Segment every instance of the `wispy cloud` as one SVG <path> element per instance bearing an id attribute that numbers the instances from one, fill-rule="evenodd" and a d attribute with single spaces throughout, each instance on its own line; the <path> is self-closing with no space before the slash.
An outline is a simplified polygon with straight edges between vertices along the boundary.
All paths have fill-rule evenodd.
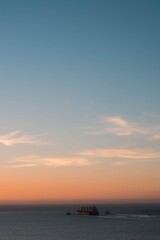
<path id="1" fill-rule="evenodd" d="M 121 117 L 119 116 L 105 116 L 107 117 L 103 117 L 103 122 L 108 123 L 106 124 L 110 126 L 108 126 L 104 129 L 105 131 L 105 133 L 112 133 L 121 136 L 126 136 L 131 135 L 136 133 L 141 134 L 145 134 L 146 132 L 146 130 L 137 126 L 135 123 L 130 123 L 132 122 L 127 121 Z"/>
<path id="2" fill-rule="evenodd" d="M 24 157 L 20 157 L 13 160 L 8 163 L 9 164 L 5 166 L 8 167 L 19 168 L 32 167 L 36 167 L 40 166 L 53 167 L 55 168 L 60 167 L 69 167 L 73 166 L 77 167 L 84 166 L 89 166 L 94 164 L 94 161 L 89 160 L 85 158 L 75 157 L 70 158 L 56 157 L 48 157 L 32 156 L 28 156 Z"/>
<path id="3" fill-rule="evenodd" d="M 114 149 L 96 149 L 79 152 L 78 153 L 79 155 L 87 157 L 96 158 L 107 158 L 114 159 L 112 158 L 119 159 L 160 159 L 160 151 L 150 150 L 145 150 L 133 149 L 135 150 L 129 149 L 122 149 L 116 148 Z"/>
<path id="4" fill-rule="evenodd" d="M 118 136 L 129 136 L 134 134 L 138 134 L 145 135 L 149 134 L 148 129 L 144 127 L 138 126 L 138 124 L 133 122 L 128 121 L 120 116 L 102 116 L 104 117 L 100 117 L 100 119 L 97 123 L 92 126 L 91 126 L 84 128 L 86 134 L 93 135 L 104 135 L 110 133 L 111 133 Z"/>
<path id="5" fill-rule="evenodd" d="M 0 135 L 0 143 L 6 146 L 11 146 L 19 144 L 47 144 L 47 142 L 41 140 L 39 136 L 35 136 L 22 134 L 22 132 L 20 131 L 13 131 L 15 132 L 11 132 L 3 135 Z"/>
<path id="6" fill-rule="evenodd" d="M 157 134 L 153 136 L 152 139 L 152 140 L 156 141 L 160 141 L 160 135 Z"/>

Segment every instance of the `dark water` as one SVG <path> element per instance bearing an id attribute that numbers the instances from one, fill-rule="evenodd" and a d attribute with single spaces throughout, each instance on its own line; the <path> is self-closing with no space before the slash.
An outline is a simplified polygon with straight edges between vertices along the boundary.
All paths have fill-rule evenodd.
<path id="1" fill-rule="evenodd" d="M 0 207 L 0 240 L 73 240 L 160 240 L 160 205 L 101 205 L 97 206 L 100 212 L 100 216 L 97 217 L 93 216 L 78 216 L 74 214 L 70 216 L 64 215 L 68 211 L 74 213 L 78 206 L 72 206 L 13 206 Z M 106 210 L 110 211 L 114 214 L 107 215 L 103 215 Z"/>

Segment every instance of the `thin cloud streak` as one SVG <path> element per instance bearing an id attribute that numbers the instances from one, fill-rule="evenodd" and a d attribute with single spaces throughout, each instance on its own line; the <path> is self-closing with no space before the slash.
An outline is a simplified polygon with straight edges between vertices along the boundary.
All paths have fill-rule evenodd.
<path id="1" fill-rule="evenodd" d="M 25 163 L 27 164 L 20 164 L 9 166 L 4 166 L 6 167 L 19 168 L 33 167 L 37 166 L 37 164 L 29 164 Z"/>
<path id="2" fill-rule="evenodd" d="M 94 164 L 94 162 L 85 158 L 68 158 L 48 157 L 32 156 L 25 156 L 27 157 L 22 157 L 14 159 L 15 160 L 10 161 L 6 167 L 20 168 L 31 167 L 36 167 L 40 166 L 53 167 L 55 168 L 60 167 L 70 167 L 74 166 L 76 167 L 89 166 Z"/>
<path id="3" fill-rule="evenodd" d="M 116 149 L 96 149 L 79 152 L 77 154 L 82 156 L 94 158 L 108 158 L 125 159 L 159 159 L 160 157 L 160 151 L 149 150 L 145 150 L 133 149 L 135 150 L 129 149 L 120 149 L 114 148 Z"/>
<path id="4" fill-rule="evenodd" d="M 21 131 L 14 131 L 7 134 L 1 135 L 0 136 L 0 143 L 4 145 L 5 146 L 11 146 L 19 144 L 48 144 L 47 142 L 43 141 L 40 139 L 39 140 L 39 136 L 25 135 L 23 135 Z"/>

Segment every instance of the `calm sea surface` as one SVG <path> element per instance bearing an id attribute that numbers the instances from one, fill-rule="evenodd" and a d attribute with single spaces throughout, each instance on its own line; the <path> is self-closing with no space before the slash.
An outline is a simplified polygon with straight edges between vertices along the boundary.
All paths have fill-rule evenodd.
<path id="1" fill-rule="evenodd" d="M 66 206 L 19 206 L 10 207 L 0 206 L 0 240 L 73 240 L 160 240 L 160 205 L 97 205 L 100 212 L 100 216 L 78 216 L 74 214 L 70 216 L 64 215 L 68 211 L 74 213 L 79 206 L 71 206 Z M 114 213 L 109 215 L 104 215 L 106 209 Z"/>

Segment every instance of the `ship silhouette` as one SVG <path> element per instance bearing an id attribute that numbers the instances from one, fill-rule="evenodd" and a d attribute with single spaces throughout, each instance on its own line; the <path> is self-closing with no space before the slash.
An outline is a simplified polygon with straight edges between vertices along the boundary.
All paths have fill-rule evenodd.
<path id="1" fill-rule="evenodd" d="M 95 215 L 93 216 L 99 215 L 99 213 L 96 206 L 94 205 L 92 206 L 81 206 L 81 208 L 79 208 L 76 212 L 76 214 L 81 215 Z"/>

